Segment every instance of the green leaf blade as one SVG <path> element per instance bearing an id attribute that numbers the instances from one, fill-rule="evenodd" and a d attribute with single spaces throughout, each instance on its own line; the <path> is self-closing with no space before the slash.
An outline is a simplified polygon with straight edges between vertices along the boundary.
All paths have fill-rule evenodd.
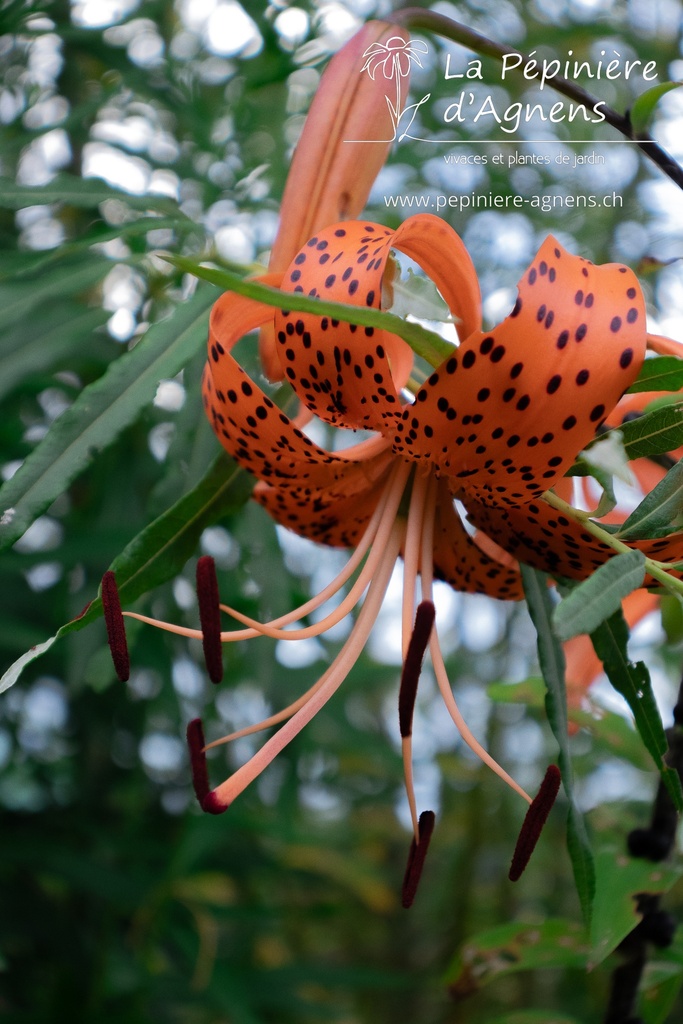
<path id="1" fill-rule="evenodd" d="M 81 209 L 96 209 L 101 203 L 111 200 L 121 202 L 133 209 L 146 210 L 155 210 L 165 214 L 175 214 L 178 219 L 187 220 L 186 215 L 181 212 L 176 202 L 165 196 L 151 194 L 137 195 L 114 188 L 97 178 L 84 178 L 67 174 L 59 174 L 48 184 L 40 186 L 26 186 L 6 177 L 0 178 L 0 207 L 12 210 L 16 210 L 32 206 L 62 204 Z"/>
<path id="2" fill-rule="evenodd" d="M 573 588 L 553 611 L 553 629 L 560 640 L 565 641 L 580 634 L 589 633 L 621 607 L 621 601 L 634 590 L 642 586 L 645 577 L 646 559 L 642 552 L 635 550 L 627 553 L 615 555 L 597 569 L 589 578 Z"/>
<path id="3" fill-rule="evenodd" d="M 648 89 L 639 96 L 632 105 L 630 112 L 630 119 L 633 132 L 635 137 L 643 135 L 648 129 L 659 101 L 667 93 L 680 87 L 683 83 L 670 81 L 661 83 Z"/>
<path id="4" fill-rule="evenodd" d="M 609 845 L 599 850 L 595 860 L 598 883 L 591 930 L 591 967 L 603 961 L 637 925 L 642 918 L 636 911 L 635 896 L 640 893 L 666 893 L 683 875 L 683 863 L 671 864 L 657 864 L 645 859 L 628 857 L 619 847 Z"/>
<path id="5" fill-rule="evenodd" d="M 225 454 L 220 453 L 198 484 L 136 536 L 109 567 L 116 573 L 118 589 L 122 604 L 130 604 L 139 597 L 176 576 L 196 549 L 202 531 L 219 520 L 237 511 L 248 501 L 254 486 L 254 478 Z M 58 633 L 58 637 L 85 627 L 101 615 L 101 600 L 97 598 L 82 616 L 62 627 Z"/>
<path id="6" fill-rule="evenodd" d="M 329 301 L 292 292 L 286 292 L 250 279 L 232 271 L 203 266 L 182 256 L 167 255 L 163 257 L 177 268 L 218 286 L 271 306 L 336 318 L 349 323 L 386 330 L 399 336 L 420 356 L 436 368 L 454 353 L 454 347 L 436 333 L 388 312 L 365 306 L 358 306 Z"/>
<path id="7" fill-rule="evenodd" d="M 33 310 L 41 311 L 56 300 L 61 300 L 66 296 L 74 296 L 87 291 L 102 281 L 114 265 L 110 260 L 90 254 L 77 260 L 62 261 L 49 271 L 32 280 L 16 281 L 12 282 L 4 281 L 0 286 L 0 307 L 2 311 L 3 328 L 20 323 L 26 324 L 30 322 L 30 316 Z"/>
<path id="8" fill-rule="evenodd" d="M 583 928 L 575 922 L 559 919 L 549 919 L 538 923 L 511 923 L 483 931 L 464 944 L 448 968 L 446 978 L 450 994 L 456 999 L 468 997 L 483 987 L 504 976 L 523 971 L 554 967 L 585 968 L 589 950 Z"/>
<path id="9" fill-rule="evenodd" d="M 683 528 L 683 460 L 675 465 L 629 516 L 619 529 L 617 536 L 624 541 L 660 538 Z"/>
<path id="10" fill-rule="evenodd" d="M 150 328 L 145 337 L 133 350 L 114 362 L 100 379 L 85 389 L 67 411 L 57 420 L 44 440 L 27 458 L 17 472 L 0 490 L 0 549 L 13 544 L 26 530 L 94 459 L 108 445 L 128 426 L 153 399 L 160 379 L 174 377 L 205 342 L 209 309 L 215 299 L 214 290 L 200 289 L 193 298 L 176 308 L 172 316 Z"/>
<path id="11" fill-rule="evenodd" d="M 572 864 L 575 882 L 584 920 L 589 926 L 595 892 L 595 871 L 590 843 L 583 818 L 574 803 L 573 772 L 569 748 L 564 654 L 552 627 L 552 606 L 548 589 L 546 575 L 525 565 L 521 565 L 522 578 L 529 611 L 537 633 L 539 661 L 546 686 L 546 707 L 549 723 L 559 746 L 559 763 L 564 789 L 570 804 L 567 827 L 568 848 Z"/>
<path id="12" fill-rule="evenodd" d="M 673 356 L 663 356 L 650 359 L 646 359 L 643 363 L 639 374 L 636 380 L 626 392 L 629 394 L 656 391 L 661 392 L 675 392 L 683 388 L 683 360 Z"/>
<path id="13" fill-rule="evenodd" d="M 668 746 L 666 737 L 654 696 L 648 671 L 643 662 L 631 663 L 627 652 L 628 628 L 622 612 L 617 611 L 590 635 L 594 648 L 604 667 L 612 686 L 625 698 L 634 716 L 636 727 L 659 772 L 678 810 L 683 810 L 683 794 L 677 773 L 665 764 L 664 759 Z"/>
<path id="14" fill-rule="evenodd" d="M 622 424 L 619 428 L 622 434 L 624 446 L 629 459 L 655 456 L 675 450 L 683 444 L 683 405 L 678 403 L 660 407 L 635 419 Z"/>
<path id="15" fill-rule="evenodd" d="M 0 359 L 0 400 L 20 384 L 27 374 L 46 372 L 67 357 L 86 350 L 93 333 L 104 326 L 109 317 L 108 313 L 102 309 L 79 306 L 73 303 L 52 306 L 46 317 L 35 313 L 31 319 L 30 337 L 22 324 L 5 334 Z"/>

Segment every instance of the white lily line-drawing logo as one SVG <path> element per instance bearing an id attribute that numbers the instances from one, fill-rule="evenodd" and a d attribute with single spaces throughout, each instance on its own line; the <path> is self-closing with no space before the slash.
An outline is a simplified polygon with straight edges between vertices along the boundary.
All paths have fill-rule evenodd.
<path id="1" fill-rule="evenodd" d="M 397 139 L 398 125 L 405 112 L 412 111 L 410 119 L 398 139 L 399 142 L 407 137 L 419 107 L 430 98 L 431 93 L 423 97 L 419 102 L 403 107 L 402 80 L 409 75 L 411 61 L 423 68 L 419 55 L 428 53 L 428 45 L 422 40 L 406 41 L 400 36 L 392 36 L 384 43 L 375 42 L 364 51 L 363 56 L 365 60 L 360 73 L 367 72 L 374 82 L 380 69 L 386 82 L 395 82 L 395 100 L 385 95 L 392 122 L 394 133 L 392 141 Z"/>

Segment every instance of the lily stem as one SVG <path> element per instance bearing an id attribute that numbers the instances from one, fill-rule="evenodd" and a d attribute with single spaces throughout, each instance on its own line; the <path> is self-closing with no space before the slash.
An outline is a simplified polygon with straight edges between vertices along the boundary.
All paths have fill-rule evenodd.
<path id="1" fill-rule="evenodd" d="M 633 549 L 605 530 L 589 517 L 589 514 L 570 505 L 551 491 L 546 491 L 543 497 L 548 504 L 576 522 L 580 523 L 583 528 L 601 542 L 619 553 L 630 553 Z M 664 587 L 678 597 L 683 599 L 683 582 L 669 574 L 661 563 L 646 557 L 646 572 L 661 583 Z"/>
<path id="2" fill-rule="evenodd" d="M 425 29 L 462 45 L 473 51 L 502 62 L 504 57 L 522 52 L 511 47 L 495 42 L 462 24 L 440 14 L 419 8 L 406 8 L 392 15 L 391 20 L 412 29 Z M 683 170 L 666 151 L 661 148 L 646 131 L 635 134 L 628 114 L 622 115 L 602 102 L 601 109 L 606 121 L 628 140 L 634 142 L 679 188 L 683 189 Z M 555 91 L 588 107 L 594 106 L 597 101 L 595 97 L 573 82 L 561 76 L 555 76 L 548 83 Z"/>

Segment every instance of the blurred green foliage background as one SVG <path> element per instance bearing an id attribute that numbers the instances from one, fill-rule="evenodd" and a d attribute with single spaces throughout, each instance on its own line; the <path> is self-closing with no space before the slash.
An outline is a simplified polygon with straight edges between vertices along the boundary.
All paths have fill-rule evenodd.
<path id="1" fill-rule="evenodd" d="M 504 952 L 454 996 L 444 980 L 461 946 L 498 924 L 581 919 L 565 845 L 562 806 L 554 813 L 529 871 L 515 888 L 505 880 L 522 813 L 518 801 L 460 747 L 426 670 L 415 725 L 417 802 L 437 809 L 437 829 L 419 896 L 410 914 L 400 908 L 400 885 L 409 844 L 394 704 L 400 669 L 395 630 L 399 606 L 389 600 L 375 639 L 338 696 L 223 818 L 202 817 L 194 804 L 182 734 L 188 719 L 201 713 L 211 736 L 250 723 L 314 683 L 345 634 L 300 644 L 292 652 L 267 639 L 226 651 L 226 682 L 217 690 L 206 681 L 199 646 L 143 627 L 129 629 L 133 669 L 129 684 L 115 682 L 101 621 L 58 642 L 0 697 L 0 1014 L 7 1022 L 92 1021 L 234 1024 L 419 1021 L 423 1024 L 564 1024 L 599 1021 L 606 1006 L 611 960 L 589 974 L 547 939 L 551 968 L 508 973 Z M 289 159 L 326 60 L 366 17 L 391 13 L 385 2 L 171 0 L 5 0 L 0 10 L 0 449 L 6 482 L 80 394 L 156 323 L 161 343 L 176 341 L 177 315 L 195 288 L 158 257 L 159 249 L 250 264 L 272 244 Z M 605 126 L 531 125 L 526 136 L 551 142 L 500 146 L 504 154 L 568 153 L 571 165 L 448 166 L 435 142 L 445 134 L 439 114 L 453 89 L 443 78 L 445 55 L 462 71 L 468 53 L 430 37 L 431 59 L 412 76 L 414 94 L 434 97 L 420 113 L 423 141 L 398 144 L 370 197 L 369 216 L 395 226 L 401 213 L 385 206 L 386 195 L 620 193 L 621 209 L 449 212 L 480 272 L 486 318 L 495 323 L 511 306 L 518 277 L 548 231 L 595 261 L 620 260 L 642 269 L 654 329 L 683 339 L 683 274 L 679 263 L 683 204 L 674 184 Z M 207 311 L 215 292 L 199 288 L 189 358 L 110 442 L 101 445 L 23 537 L 0 554 L 0 640 L 3 668 L 75 617 L 96 594 L 100 576 L 119 552 L 202 478 L 217 452 L 198 399 Z M 540 708 L 488 699 L 488 684 L 523 681 L 536 673 L 533 632 L 525 610 L 450 593 L 438 591 L 451 680 L 474 730 L 524 785 L 535 788 L 555 748 Z M 657 61 L 662 77 L 683 78 L 678 1 L 470 0 L 434 6 L 493 38 L 529 51 L 544 48 L 594 58 L 603 47 Z M 186 554 L 211 553 L 218 562 L 222 598 L 251 616 L 270 618 L 303 601 L 340 560 L 284 536 L 257 507 L 243 506 L 244 482 L 229 496 L 222 516 Z M 572 739 L 581 797 L 593 833 L 622 847 L 628 829 L 646 821 L 655 781 L 640 753 L 608 718 Z M 635 639 L 653 674 L 665 717 L 675 698 L 683 630 L 678 609 L 667 607 L 666 638 L 656 618 Z M 194 626 L 193 560 L 137 607 Z M 659 106 L 653 133 L 681 158 L 683 103 L 674 91 Z M 629 108 L 643 81 L 587 83 L 619 112 Z M 671 987 L 645 1019 L 663 1022 L 682 978 L 676 948 L 660 971 Z M 484 63 L 502 103 L 534 97 L 532 82 L 500 80 L 491 61 Z M 256 749 L 248 739 L 209 762 L 216 780 Z M 587 130 L 605 164 L 572 167 Z M 458 152 L 482 153 L 475 130 Z M 672 892 L 666 906 L 681 913 L 681 895 Z"/>

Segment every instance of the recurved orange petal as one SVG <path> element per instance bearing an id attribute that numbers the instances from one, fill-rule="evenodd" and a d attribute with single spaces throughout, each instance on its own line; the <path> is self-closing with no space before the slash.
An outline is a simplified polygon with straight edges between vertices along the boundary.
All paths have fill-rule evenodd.
<path id="1" fill-rule="evenodd" d="M 385 489 L 389 472 L 394 462 L 393 454 L 388 450 L 365 463 L 350 463 L 345 476 L 338 486 L 300 489 L 282 488 L 265 483 L 257 484 L 253 496 L 276 522 L 311 540 L 333 547 L 356 547 Z"/>
<path id="2" fill-rule="evenodd" d="M 394 446 L 399 453 L 432 459 L 475 499 L 490 504 L 517 506 L 533 500 L 560 478 L 638 373 L 646 349 L 645 306 L 637 280 L 631 271 L 619 265 L 596 266 L 566 252 L 553 237 L 547 238 L 520 284 L 517 303 L 508 318 L 490 333 L 474 332 L 428 380 L 413 406 L 404 410 L 402 438 Z"/>
<path id="3" fill-rule="evenodd" d="M 230 351 L 236 341 L 251 330 L 258 328 L 272 316 L 272 309 L 261 304 L 234 294 L 225 294 L 213 308 L 210 326 L 209 346 L 210 358 L 206 365 L 203 380 L 203 398 L 208 417 L 219 440 L 236 461 L 260 479 L 305 494 L 309 488 L 329 488 L 335 494 L 353 493 L 373 480 L 373 468 L 359 470 L 356 476 L 351 468 L 355 462 L 372 464 L 373 457 L 381 453 L 386 443 L 380 438 L 369 441 L 337 454 L 319 447 L 287 417 L 237 363 Z"/>
<path id="4" fill-rule="evenodd" d="M 467 500 L 467 508 L 472 522 L 519 560 L 540 569 L 572 579 L 583 579 L 617 553 L 586 531 L 580 523 L 558 512 L 541 499 L 518 509 L 488 506 Z M 640 550 L 647 556 L 660 561 L 683 562 L 683 533 L 677 533 L 661 539 L 629 542 L 629 546 Z M 652 579 L 646 576 L 644 586 L 654 585 Z M 683 575 L 672 570 L 672 574 L 679 577 Z"/>
<path id="5" fill-rule="evenodd" d="M 412 352 L 400 338 L 371 327 L 361 327 L 325 317 L 280 310 L 275 313 L 275 328 L 279 355 L 287 377 L 300 399 L 322 419 L 336 426 L 355 428 L 384 429 L 400 412 L 399 389 L 405 381 L 394 381 L 392 370 L 398 366 L 405 372 L 412 364 Z M 380 308 L 383 275 L 394 235 L 388 228 L 361 221 L 334 225 L 312 236 L 284 275 L 283 289 L 370 308 Z"/>
<path id="6" fill-rule="evenodd" d="M 396 248 L 421 264 L 433 279 L 456 318 L 462 337 L 480 326 L 480 292 L 473 264 L 459 236 L 441 219 L 427 214 L 410 218 L 395 232 L 367 221 L 340 223 L 325 229 L 310 239 L 284 274 L 283 289 L 370 308 L 380 308 L 383 277 L 391 248 Z M 274 318 L 280 357 L 287 377 L 304 403 L 333 425 L 372 428 L 392 435 L 399 406 L 398 393 L 407 380 L 413 363 L 412 351 L 403 340 L 387 332 L 311 315 L 277 312 Z"/>
<path id="7" fill-rule="evenodd" d="M 393 246 L 417 262 L 436 285 L 454 317 L 460 339 L 464 340 L 471 334 L 481 329 L 481 293 L 475 269 L 467 249 L 457 233 L 442 218 L 429 214 L 419 214 L 405 220 L 394 234 Z"/>

